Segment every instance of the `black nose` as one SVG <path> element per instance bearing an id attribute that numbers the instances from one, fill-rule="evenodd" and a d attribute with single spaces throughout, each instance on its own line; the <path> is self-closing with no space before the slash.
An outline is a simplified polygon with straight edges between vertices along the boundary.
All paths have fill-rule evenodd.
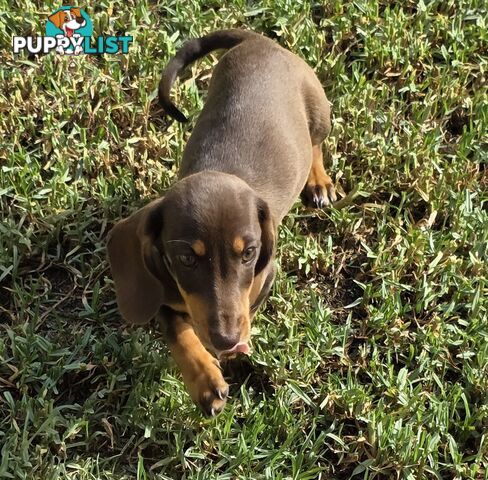
<path id="1" fill-rule="evenodd" d="M 232 349 L 240 340 L 240 335 L 235 333 L 226 333 L 228 332 L 223 333 L 219 331 L 211 331 L 210 335 L 212 342 L 216 349 L 220 351 L 224 351 Z"/>
<path id="2" fill-rule="evenodd" d="M 84 18 L 82 17 L 76 17 L 76 21 L 80 24 L 82 24 L 84 22 Z"/>

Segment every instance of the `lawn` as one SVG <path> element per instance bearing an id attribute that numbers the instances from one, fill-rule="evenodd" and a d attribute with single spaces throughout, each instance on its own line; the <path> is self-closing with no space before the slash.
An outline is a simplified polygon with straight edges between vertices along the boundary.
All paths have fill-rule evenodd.
<path id="1" fill-rule="evenodd" d="M 56 3 L 0 0 L 0 451 L 0 479 L 74 479 L 488 479 L 488 179 L 487 12 L 484 0 L 328 1 L 313 3 L 296 0 L 234 1 L 174 0 L 137 2 L 117 0 L 80 5 L 92 18 L 96 35 L 134 35 L 128 55 L 78 56 L 11 54 L 12 35 L 43 35 L 47 16 L 61 5 Z M 231 26 L 249 28 L 270 36 L 314 67 L 333 106 L 333 131 L 326 143 L 326 162 L 340 192 L 357 194 L 347 206 L 320 211 L 305 210 L 298 201 L 279 230 L 278 276 L 270 297 L 253 322 L 253 356 L 228 366 L 232 397 L 223 413 L 215 419 L 205 419 L 192 403 L 156 325 L 138 329 L 124 325 L 117 310 L 105 249 L 106 234 L 116 221 L 164 192 L 175 179 L 181 154 L 205 98 L 208 82 L 219 53 L 191 66 L 173 90 L 174 99 L 191 120 L 186 126 L 163 117 L 154 100 L 162 67 L 186 39 Z"/>

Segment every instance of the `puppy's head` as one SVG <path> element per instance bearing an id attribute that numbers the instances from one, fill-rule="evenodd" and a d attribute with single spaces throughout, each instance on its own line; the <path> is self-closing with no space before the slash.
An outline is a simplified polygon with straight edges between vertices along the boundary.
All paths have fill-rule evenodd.
<path id="1" fill-rule="evenodd" d="M 147 322 L 167 299 L 165 294 L 170 282 L 177 289 L 197 335 L 206 347 L 218 354 L 223 352 L 246 351 L 250 333 L 250 310 L 249 297 L 256 277 L 272 259 L 274 248 L 274 227 L 267 204 L 244 182 L 235 176 L 217 172 L 201 172 L 181 180 L 163 199 L 155 201 L 115 226 L 110 235 L 108 250 L 117 292 L 117 299 L 122 313 L 127 320 L 137 323 Z"/>
<path id="2" fill-rule="evenodd" d="M 71 36 L 74 31 L 86 25 L 86 21 L 82 15 L 80 8 L 70 8 L 72 9 L 61 10 L 51 15 L 48 19 L 58 28 L 64 30 L 67 35 Z"/>

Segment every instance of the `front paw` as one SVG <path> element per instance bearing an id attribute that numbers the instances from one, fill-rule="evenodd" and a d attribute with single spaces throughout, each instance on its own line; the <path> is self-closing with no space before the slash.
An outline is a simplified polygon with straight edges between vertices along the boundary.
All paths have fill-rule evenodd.
<path id="1" fill-rule="evenodd" d="M 323 208 L 328 206 L 337 200 L 334 186 L 331 179 L 328 175 L 323 175 L 318 182 L 307 182 L 301 194 L 302 201 L 305 206 L 315 208 Z"/>
<path id="2" fill-rule="evenodd" d="M 204 365 L 189 378 L 184 376 L 184 380 L 192 399 L 203 411 L 207 415 L 212 417 L 215 416 L 223 410 L 227 400 L 229 388 L 223 377 L 218 361 L 212 357 Z"/>

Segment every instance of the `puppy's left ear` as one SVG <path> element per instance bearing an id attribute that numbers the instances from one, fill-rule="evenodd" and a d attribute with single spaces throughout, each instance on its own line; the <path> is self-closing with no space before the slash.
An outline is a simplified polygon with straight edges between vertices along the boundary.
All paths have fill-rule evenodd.
<path id="1" fill-rule="evenodd" d="M 255 267 L 255 275 L 259 274 L 273 258 L 275 249 L 275 228 L 268 205 L 262 198 L 257 200 L 258 217 L 261 229 L 261 247 L 260 254 Z"/>
<path id="2" fill-rule="evenodd" d="M 48 20 L 52 22 L 58 29 L 62 29 L 61 28 L 65 21 L 66 14 L 63 10 L 59 10 L 59 11 L 55 13 L 48 17 Z"/>

